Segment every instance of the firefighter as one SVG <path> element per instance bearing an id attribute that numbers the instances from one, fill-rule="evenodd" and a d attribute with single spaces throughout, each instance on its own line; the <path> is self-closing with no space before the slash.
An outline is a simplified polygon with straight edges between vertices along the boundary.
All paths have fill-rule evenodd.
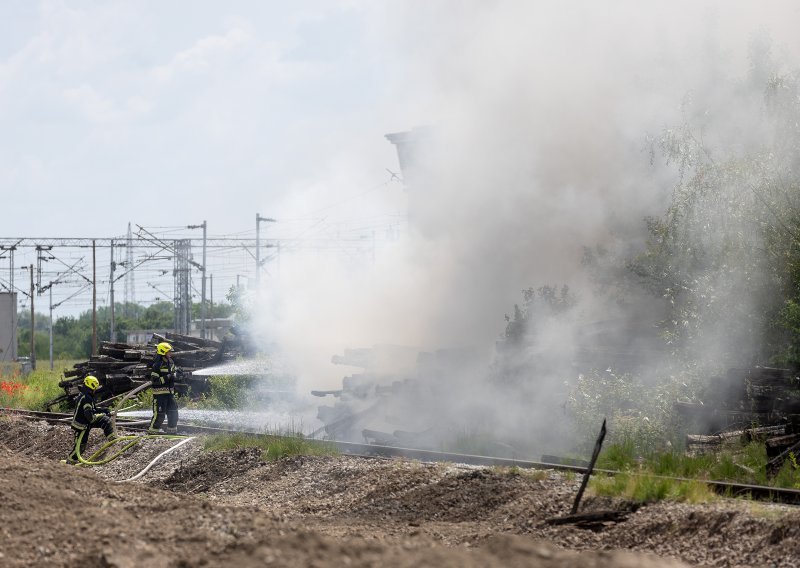
<path id="1" fill-rule="evenodd" d="M 167 426 L 163 431 L 169 434 L 177 434 L 178 408 L 175 396 L 174 382 L 179 371 L 174 362 L 172 356 L 173 347 L 168 343 L 162 342 L 156 346 L 156 354 L 151 365 L 151 375 L 153 402 L 153 415 L 148 429 L 148 433 L 158 433 L 166 416 Z"/>
<path id="2" fill-rule="evenodd" d="M 100 386 L 99 380 L 94 376 L 90 375 L 84 378 L 83 384 L 79 388 L 79 395 L 71 426 L 74 431 L 74 448 L 65 463 L 74 464 L 80 463 L 79 457 L 85 450 L 91 429 L 95 427 L 101 427 L 108 441 L 113 441 L 117 436 L 108 408 L 98 408 L 96 404 L 95 395 Z"/>

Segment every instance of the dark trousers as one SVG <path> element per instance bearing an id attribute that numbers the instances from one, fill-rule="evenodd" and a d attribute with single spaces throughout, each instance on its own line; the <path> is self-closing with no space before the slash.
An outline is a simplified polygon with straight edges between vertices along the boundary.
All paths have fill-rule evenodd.
<path id="1" fill-rule="evenodd" d="M 173 393 L 167 393 L 163 394 L 153 394 L 153 417 L 148 428 L 157 430 L 161 427 L 166 416 L 168 428 L 173 428 L 177 427 L 178 419 L 178 407 Z"/>
<path id="2" fill-rule="evenodd" d="M 86 458 L 84 454 L 91 429 L 97 427 L 102 428 L 105 436 L 108 437 L 114 433 L 113 423 L 110 417 L 106 415 L 96 415 L 92 423 L 88 425 L 83 429 L 79 429 L 73 426 L 74 436 L 74 442 L 73 449 L 69 457 L 72 460 L 78 461 L 78 454 Z"/>

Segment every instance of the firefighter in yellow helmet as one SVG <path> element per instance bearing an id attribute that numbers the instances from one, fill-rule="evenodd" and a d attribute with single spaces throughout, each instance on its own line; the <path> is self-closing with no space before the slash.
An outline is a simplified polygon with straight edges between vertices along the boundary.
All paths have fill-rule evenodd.
<path id="1" fill-rule="evenodd" d="M 102 428 L 107 439 L 112 440 L 116 438 L 116 434 L 113 422 L 110 417 L 108 408 L 97 408 L 96 394 L 101 384 L 95 376 L 89 375 L 84 378 L 83 383 L 79 388 L 79 394 L 71 425 L 74 432 L 74 443 L 73 450 L 65 462 L 69 464 L 76 464 L 80 461 L 79 456 L 83 456 L 92 427 Z"/>
<path id="2" fill-rule="evenodd" d="M 166 416 L 167 424 L 163 431 L 170 434 L 177 434 L 178 408 L 175 396 L 175 380 L 179 371 L 172 358 L 173 347 L 168 343 L 162 342 L 156 346 L 156 354 L 152 362 L 150 375 L 152 387 L 153 401 L 153 415 L 148 429 L 148 433 L 159 433 Z"/>

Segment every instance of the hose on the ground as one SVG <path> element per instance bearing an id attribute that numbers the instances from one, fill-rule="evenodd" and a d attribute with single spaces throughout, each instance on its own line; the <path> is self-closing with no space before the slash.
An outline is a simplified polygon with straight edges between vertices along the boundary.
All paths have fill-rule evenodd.
<path id="1" fill-rule="evenodd" d="M 80 448 L 76 453 L 80 463 L 89 466 L 101 465 L 111 461 L 135 445 L 139 442 L 139 436 L 122 436 L 105 442 L 97 451 L 88 458 L 84 458 L 80 453 Z M 99 456 L 103 455 L 105 451 L 113 445 L 125 440 L 131 440 L 119 452 L 99 461 L 95 461 Z"/>
<path id="2" fill-rule="evenodd" d="M 128 450 L 137 444 L 144 438 L 152 438 L 181 439 L 186 438 L 185 436 L 171 435 L 147 434 L 149 435 L 139 436 L 134 435 L 117 437 L 116 439 L 106 441 L 96 452 L 86 459 L 80 453 L 78 449 L 77 456 L 79 461 L 82 465 L 89 466 L 103 465 L 115 459 Z M 124 441 L 129 441 L 123 448 L 116 453 L 104 459 L 98 459 L 107 449 L 116 444 Z"/>
<path id="3" fill-rule="evenodd" d="M 167 454 L 175 450 L 184 444 L 196 438 L 190 437 L 185 439 L 173 446 L 169 448 L 154 458 L 144 469 L 134 476 L 128 479 L 116 481 L 118 483 L 131 482 L 141 477 L 161 458 Z"/>

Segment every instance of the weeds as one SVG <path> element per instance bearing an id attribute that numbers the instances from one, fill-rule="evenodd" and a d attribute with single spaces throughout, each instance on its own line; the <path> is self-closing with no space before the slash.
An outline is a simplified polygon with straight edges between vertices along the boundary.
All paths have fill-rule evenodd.
<path id="1" fill-rule="evenodd" d="M 589 486 L 596 495 L 611 497 L 623 497 L 629 500 L 640 503 L 649 503 L 666 499 L 690 503 L 699 503 L 711 501 L 717 498 L 716 494 L 702 481 L 682 481 L 656 476 L 651 474 L 624 473 L 613 476 L 598 475 L 592 478 Z"/>
<path id="2" fill-rule="evenodd" d="M 743 446 L 736 444 L 730 445 L 713 454 L 690 456 L 675 452 L 656 452 L 646 456 L 636 456 L 634 445 L 624 442 L 610 445 L 601 454 L 598 460 L 598 468 L 624 472 L 614 478 L 593 478 L 591 487 L 600 495 L 611 496 L 621 496 L 641 502 L 663 499 L 697 502 L 708 500 L 706 495 L 712 492 L 702 480 L 724 481 L 786 488 L 800 488 L 800 471 L 791 455 L 778 474 L 773 477 L 767 476 L 766 469 L 768 459 L 763 442 L 752 442 Z"/>
<path id="3" fill-rule="evenodd" d="M 11 372 L 7 375 L 0 376 L 0 406 L 7 407 L 22 408 L 32 410 L 44 410 L 44 404 L 63 394 L 63 390 L 57 384 L 64 378 L 61 370 L 38 369 L 24 376 L 16 372 Z M 58 368 L 69 365 L 67 361 L 58 361 Z"/>
<path id="4" fill-rule="evenodd" d="M 295 455 L 335 455 L 339 453 L 334 445 L 324 442 L 308 440 L 299 435 L 281 435 L 273 434 L 251 435 L 240 433 L 232 433 L 230 434 L 218 434 L 207 437 L 204 442 L 204 450 L 209 451 L 221 451 L 242 448 L 261 448 L 263 459 L 273 461 L 283 457 Z"/>

